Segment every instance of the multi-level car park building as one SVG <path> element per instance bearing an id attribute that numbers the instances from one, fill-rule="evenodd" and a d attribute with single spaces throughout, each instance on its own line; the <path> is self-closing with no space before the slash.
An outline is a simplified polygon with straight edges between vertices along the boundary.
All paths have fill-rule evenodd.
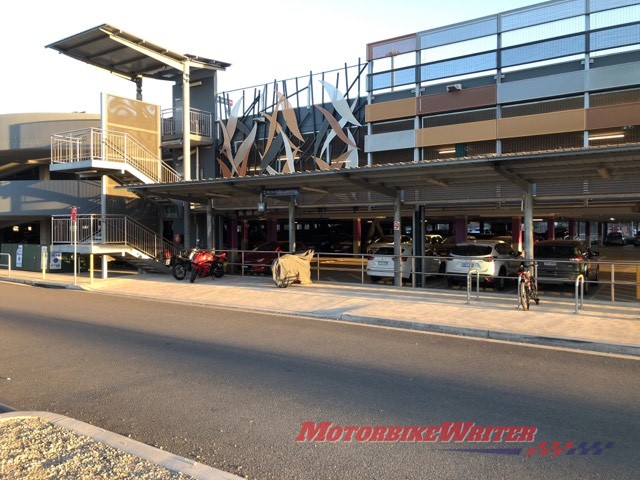
<path id="1" fill-rule="evenodd" d="M 356 252 L 367 232 L 365 221 L 389 220 L 398 236 L 410 229 L 418 253 L 424 233 L 436 224 L 449 224 L 459 241 L 466 236 L 468 221 L 503 226 L 531 257 L 534 231 L 542 228 L 552 238 L 557 221 L 566 222 L 570 234 L 602 239 L 612 222 L 636 225 L 640 217 L 640 6 L 639 0 L 555 0 L 443 27 L 367 44 L 365 60 L 330 71 L 228 92 L 217 92 L 215 75 L 231 66 L 222 62 L 169 52 L 106 24 L 49 45 L 62 53 L 131 78 L 140 90 L 143 76 L 174 81 L 174 105 L 165 113 L 133 100 L 128 103 L 128 114 L 149 120 L 144 128 L 130 119 L 105 118 L 106 106 L 100 118 L 102 145 L 110 127 L 144 139 L 155 157 L 146 159 L 158 175 L 139 176 L 124 151 L 95 150 L 84 158 L 72 146 L 90 142 L 89 137 L 53 135 L 52 172 L 81 174 L 81 179 L 95 181 L 100 191 L 94 196 L 102 214 L 127 213 L 120 207 L 135 205 L 141 221 L 160 234 L 172 220 L 172 233 L 182 234 L 186 243 L 206 237 L 208 245 L 232 249 L 245 248 L 250 229 L 259 224 L 270 241 L 285 234 L 290 242 L 327 219 L 350 220 Z M 22 143 L 11 143 L 0 161 L 28 165 L 20 153 Z M 14 202 L 0 211 L 13 222 L 25 211 Z M 110 202 L 110 194 L 126 195 L 122 189 L 107 190 L 111 183 L 126 185 L 129 201 Z M 48 182 L 46 168 L 38 167 L 38 181 Z M 69 213 L 58 204 L 49 213 Z M 43 223 L 48 212 L 41 209 L 36 216 Z M 22 124 L 15 123 L 3 128 L 20 131 Z M 71 196 L 67 204 L 81 204 Z M 105 99 L 117 105 L 123 99 Z M 116 213 L 109 206 L 121 205 Z"/>

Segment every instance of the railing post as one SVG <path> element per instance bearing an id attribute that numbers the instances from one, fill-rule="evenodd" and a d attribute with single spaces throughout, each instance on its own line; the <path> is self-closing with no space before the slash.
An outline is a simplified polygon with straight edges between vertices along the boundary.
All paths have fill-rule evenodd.
<path id="1" fill-rule="evenodd" d="M 8 276 L 11 277 L 11 255 L 7 253 L 0 253 L 0 256 L 7 256 L 8 260 L 7 266 L 8 270 Z"/>
<path id="2" fill-rule="evenodd" d="M 613 262 L 611 265 L 611 301 L 615 303 L 615 265 Z"/>
<path id="3" fill-rule="evenodd" d="M 580 309 L 582 309 L 584 304 L 584 276 L 581 274 L 576 277 L 575 286 L 575 313 L 578 314 Z"/>
<path id="4" fill-rule="evenodd" d="M 479 270 L 475 269 L 471 270 L 469 270 L 467 276 L 467 304 L 470 304 L 470 297 L 472 288 L 472 284 L 471 275 L 474 274 L 476 275 L 476 287 L 477 291 L 476 300 L 479 301 Z"/>

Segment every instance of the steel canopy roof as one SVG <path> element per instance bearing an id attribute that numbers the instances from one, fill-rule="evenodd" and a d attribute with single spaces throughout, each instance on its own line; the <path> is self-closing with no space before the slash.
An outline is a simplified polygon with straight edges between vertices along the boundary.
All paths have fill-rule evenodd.
<path id="1" fill-rule="evenodd" d="M 224 70 L 231 64 L 189 54 L 179 54 L 147 41 L 108 24 L 104 24 L 85 31 L 50 44 L 46 46 L 70 57 L 84 62 L 131 80 L 142 77 L 163 80 L 175 81 L 182 78 L 183 72 L 181 66 L 188 62 L 192 72 L 199 70 Z"/>
<path id="2" fill-rule="evenodd" d="M 129 190 L 154 197 L 167 198 L 205 204 L 213 198 L 243 195 L 258 195 L 265 189 L 299 187 L 302 193 L 329 193 L 372 192 L 381 193 L 393 199 L 400 190 L 416 188 L 457 189 L 468 189 L 474 186 L 509 182 L 520 187 L 535 183 L 538 187 L 595 180 L 602 182 L 640 178 L 640 144 L 622 147 L 618 146 L 513 155 L 500 155 L 433 161 L 424 161 L 379 165 L 349 169 L 213 179 L 185 182 L 126 186 Z M 627 194 L 626 202 L 640 203 L 640 183 L 634 192 L 611 192 L 611 197 L 622 194 Z"/>

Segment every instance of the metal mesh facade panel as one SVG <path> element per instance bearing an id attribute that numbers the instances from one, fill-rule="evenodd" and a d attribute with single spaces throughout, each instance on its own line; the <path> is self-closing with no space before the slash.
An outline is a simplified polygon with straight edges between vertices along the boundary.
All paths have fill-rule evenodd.
<path id="1" fill-rule="evenodd" d="M 562 99 L 528 103 L 502 107 L 502 118 L 510 118 L 514 117 L 539 114 L 555 112 L 567 110 L 580 109 L 584 107 L 584 100 L 582 96 L 576 96 L 578 97 L 562 98 Z"/>
<path id="2" fill-rule="evenodd" d="M 502 31 L 513 30 L 534 25 L 551 22 L 562 19 L 585 14 L 585 0 L 568 0 L 551 4 L 544 4 L 540 6 L 534 6 L 510 13 L 501 14 Z"/>
<path id="3" fill-rule="evenodd" d="M 590 26 L 591 30 L 596 30 L 640 21 L 640 4 L 627 7 L 595 13 L 590 16 Z"/>
<path id="4" fill-rule="evenodd" d="M 488 120 L 492 120 L 496 118 L 496 111 L 495 107 L 490 109 L 474 110 L 473 111 L 448 114 L 427 116 L 422 119 L 422 128 L 450 125 Z"/>
<path id="5" fill-rule="evenodd" d="M 558 39 L 507 49 L 501 51 L 502 66 L 506 67 L 563 57 L 585 52 L 586 47 L 585 40 L 585 34 L 581 34 L 564 38 Z"/>
<path id="6" fill-rule="evenodd" d="M 372 134 L 378 134 L 396 132 L 410 130 L 414 130 L 414 120 L 413 119 L 409 120 L 404 120 L 389 122 L 385 122 L 372 124 Z"/>
<path id="7" fill-rule="evenodd" d="M 608 106 L 612 105 L 629 103 L 640 102 L 640 89 L 630 89 L 621 91 L 590 94 L 590 106 L 595 107 Z"/>
<path id="8" fill-rule="evenodd" d="M 467 41 L 431 48 L 421 50 L 420 55 L 420 63 L 431 63 L 447 59 L 472 55 L 497 49 L 497 35 L 482 37 Z"/>
<path id="9" fill-rule="evenodd" d="M 399 150 L 380 152 L 376 152 L 372 154 L 372 163 L 375 165 L 391 164 L 398 163 L 412 162 L 414 158 L 414 149 L 402 149 L 404 150 Z"/>
<path id="10" fill-rule="evenodd" d="M 590 33 L 591 50 L 593 51 L 619 47 L 636 44 L 640 43 L 640 24 L 621 27 Z"/>
<path id="11" fill-rule="evenodd" d="M 387 56 L 405 53 L 416 50 L 417 44 L 416 37 L 412 36 L 412 37 L 393 40 L 371 46 L 369 60 L 386 57 Z"/>
<path id="12" fill-rule="evenodd" d="M 585 31 L 585 24 L 584 17 L 572 17 L 574 18 L 565 19 L 545 24 L 520 29 L 503 33 L 501 40 L 502 47 L 506 48 L 522 44 L 546 40 L 551 38 L 564 36 Z"/>
<path id="13" fill-rule="evenodd" d="M 599 147 L 628 144 L 633 143 L 640 143 L 640 125 L 630 125 L 626 126 L 622 126 L 615 128 L 611 128 L 600 130 L 592 130 L 589 132 L 590 138 L 595 139 L 590 141 L 590 148 Z M 605 138 L 613 133 L 618 133 L 622 131 L 624 137 L 620 138 Z M 604 140 L 597 140 L 597 136 L 602 136 Z"/>
<path id="14" fill-rule="evenodd" d="M 463 144 L 463 149 L 459 147 L 459 151 L 464 153 L 465 156 L 473 157 L 485 155 L 492 155 L 496 154 L 496 141 L 487 141 L 485 142 L 475 142 Z M 423 147 L 421 150 L 421 160 L 439 160 L 456 157 L 456 153 L 451 151 L 456 149 L 450 146 L 439 146 L 435 147 Z"/>
<path id="15" fill-rule="evenodd" d="M 589 7 L 591 13 L 595 12 L 611 9 L 632 5 L 637 3 L 637 0 L 590 0 Z"/>
<path id="16" fill-rule="evenodd" d="M 394 82 L 393 83 L 398 86 L 403 85 L 412 84 L 416 83 L 416 68 L 414 67 L 404 69 L 400 70 L 395 70 L 393 78 Z"/>
<path id="17" fill-rule="evenodd" d="M 420 49 L 430 48 L 477 38 L 495 34 L 497 33 L 497 16 L 466 23 L 456 26 L 418 34 L 419 41 L 418 41 Z"/>
<path id="18" fill-rule="evenodd" d="M 492 70 L 497 68 L 497 52 L 490 52 L 482 54 L 424 65 L 420 69 L 421 81 L 428 81 L 438 79 Z"/>
<path id="19" fill-rule="evenodd" d="M 386 72 L 382 73 L 368 76 L 368 80 L 370 84 L 370 90 L 376 90 L 390 88 L 392 85 L 393 76 L 392 78 L 392 72 Z"/>
<path id="20" fill-rule="evenodd" d="M 502 154 L 530 152 L 539 152 L 559 149 L 582 148 L 584 144 L 584 133 L 581 131 L 562 134 L 545 135 L 505 139 L 502 140 Z"/>

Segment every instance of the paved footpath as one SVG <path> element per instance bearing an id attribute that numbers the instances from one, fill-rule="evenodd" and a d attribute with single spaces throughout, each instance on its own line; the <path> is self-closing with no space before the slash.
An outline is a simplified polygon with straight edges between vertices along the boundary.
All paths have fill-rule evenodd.
<path id="1" fill-rule="evenodd" d="M 576 301 L 570 298 L 542 297 L 540 305 L 533 304 L 528 312 L 517 308 L 518 301 L 515 295 L 480 292 L 478 299 L 474 292 L 468 300 L 466 291 L 452 290 L 433 290 L 377 285 L 314 283 L 310 285 L 293 285 L 285 289 L 277 288 L 269 276 L 247 276 L 225 275 L 222 279 L 200 278 L 193 285 L 186 280 L 181 282 L 168 275 L 140 274 L 121 274 L 108 279 L 96 278 L 91 281 L 85 273 L 75 279 L 69 274 L 47 274 L 43 281 L 41 273 L 12 271 L 11 281 L 51 287 L 71 288 L 116 295 L 281 314 L 289 314 L 322 319 L 494 339 L 618 354 L 640 356 L 640 302 L 617 303 L 588 301 L 576 312 Z M 6 272 L 0 271 L 0 280 L 8 280 Z"/>

